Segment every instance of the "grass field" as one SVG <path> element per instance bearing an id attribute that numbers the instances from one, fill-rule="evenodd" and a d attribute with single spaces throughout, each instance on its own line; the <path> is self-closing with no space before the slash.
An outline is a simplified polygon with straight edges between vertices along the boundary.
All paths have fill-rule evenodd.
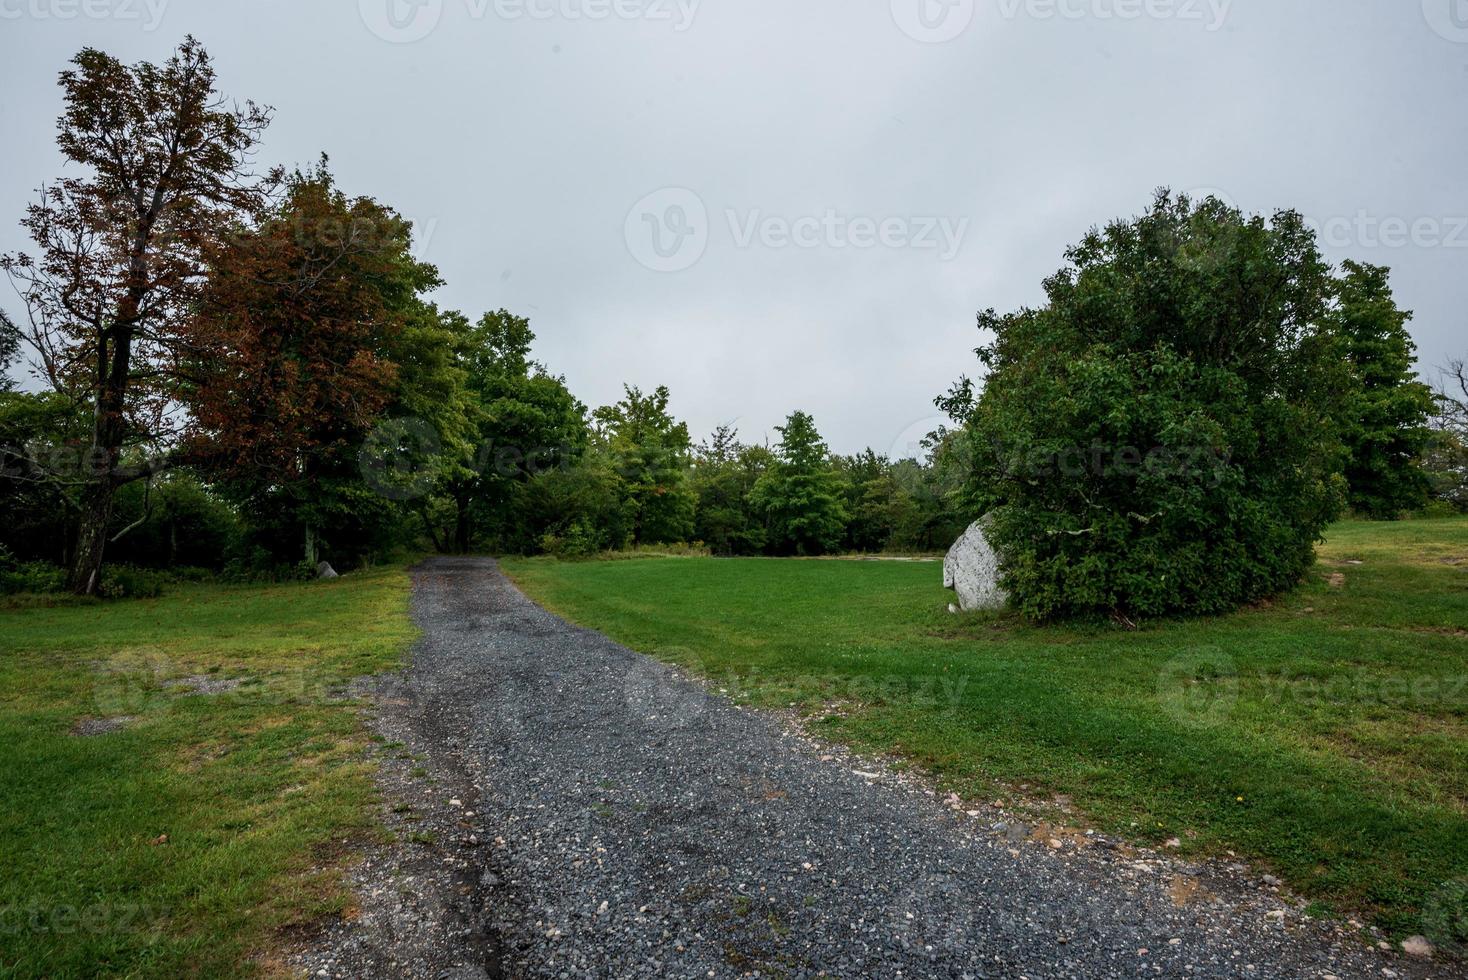
<path id="1" fill-rule="evenodd" d="M 0 976 L 237 976 L 271 972 L 270 952 L 297 927 L 347 903 L 336 868 L 351 840 L 375 832 L 368 805 L 373 791 L 360 721 L 336 689 L 345 680 L 396 664 L 414 634 L 407 618 L 407 577 L 400 569 L 361 573 L 332 583 L 270 587 L 184 587 L 163 599 L 0 610 L 0 855 Z M 119 729 L 85 738 L 74 730 L 126 718 Z"/>
<path id="2" fill-rule="evenodd" d="M 1443 922 L 1462 919 L 1468 876 L 1468 520 L 1427 520 L 1390 524 L 1347 523 L 1331 528 L 1314 578 L 1288 599 L 1203 622 L 1155 622 L 1133 632 L 1109 624 L 1035 627 L 1004 616 L 947 614 L 939 565 L 929 563 L 675 559 L 574 563 L 514 560 L 505 566 L 526 592 L 569 618 L 708 677 L 743 700 L 762 705 L 796 704 L 831 739 L 908 758 L 964 797 L 1013 803 L 1065 794 L 1093 824 L 1146 843 L 1180 839 L 1182 853 L 1215 854 L 1232 848 L 1316 900 L 1317 912 L 1362 911 L 1396 936 L 1427 931 L 1446 941 Z"/>

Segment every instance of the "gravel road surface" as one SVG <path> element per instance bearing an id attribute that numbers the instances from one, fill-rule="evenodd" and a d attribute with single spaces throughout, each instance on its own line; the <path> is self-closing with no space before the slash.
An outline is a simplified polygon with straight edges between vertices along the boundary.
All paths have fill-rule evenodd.
<path id="1" fill-rule="evenodd" d="M 785 718 L 736 706 L 665 666 L 547 613 L 522 595 L 488 559 L 439 558 L 415 569 L 414 616 L 424 632 L 407 673 L 378 689 L 373 723 L 396 752 L 384 752 L 385 815 L 399 835 L 355 872 L 363 907 L 300 958 L 310 973 L 327 976 L 522 977 L 1233 977 L 1282 978 L 1449 977 L 1458 969 L 1379 949 L 1368 931 L 1310 920 L 1276 884 L 1238 864 L 1193 865 L 1093 834 L 1025 823 L 989 806 L 942 799 L 918 782 L 807 739 Z"/>

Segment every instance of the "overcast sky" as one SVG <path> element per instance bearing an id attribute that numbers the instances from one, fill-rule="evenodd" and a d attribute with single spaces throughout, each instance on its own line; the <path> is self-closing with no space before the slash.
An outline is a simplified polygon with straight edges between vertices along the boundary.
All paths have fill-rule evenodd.
<path id="1" fill-rule="evenodd" d="M 1427 370 L 1468 347 L 1468 0 L 359 0 L 0 0 L 0 252 L 26 246 L 16 221 L 38 185 L 61 171 L 53 127 L 61 106 L 54 76 L 82 45 L 98 46 L 127 61 L 164 59 L 186 33 L 198 35 L 214 57 L 224 93 L 276 107 L 261 161 L 307 164 L 325 150 L 347 192 L 371 194 L 416 221 L 422 257 L 436 263 L 447 283 L 434 298 L 471 316 L 502 306 L 532 318 L 537 355 L 592 407 L 615 400 L 623 383 L 671 387 L 674 409 L 699 437 L 725 422 L 758 441 L 793 408 L 809 410 L 835 450 L 904 451 L 936 422 L 931 399 L 974 365 L 975 311 L 1034 304 L 1066 248 L 1092 225 L 1145 208 L 1155 187 L 1213 190 L 1251 212 L 1294 206 L 1320 224 L 1327 257 L 1390 264 Z"/>

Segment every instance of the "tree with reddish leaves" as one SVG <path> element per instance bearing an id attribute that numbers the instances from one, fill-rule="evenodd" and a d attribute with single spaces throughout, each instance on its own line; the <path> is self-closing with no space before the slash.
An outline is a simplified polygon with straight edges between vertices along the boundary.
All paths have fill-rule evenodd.
<path id="1" fill-rule="evenodd" d="M 411 223 L 369 197 L 350 198 L 338 189 L 323 160 L 316 168 L 289 176 L 283 199 L 259 225 L 241 230 L 210 257 L 208 280 L 189 328 L 190 419 L 184 445 L 191 459 L 230 485 L 246 501 L 270 500 L 272 508 L 295 515 L 305 538 L 304 558 L 314 563 L 317 512 L 335 507 L 332 481 L 359 483 L 357 451 L 384 415 L 406 413 L 432 430 L 431 443 L 454 439 L 463 412 L 455 413 L 459 383 L 449 371 L 455 339 L 452 323 L 419 296 L 440 283 L 436 269 L 411 255 Z M 428 385 L 436 386 L 431 397 L 415 397 Z"/>
<path id="2" fill-rule="evenodd" d="M 96 594 L 117 488 L 178 463 L 180 403 L 190 385 L 182 366 L 195 357 L 186 328 L 203 290 L 205 258 L 219 249 L 224 230 L 252 220 L 266 203 L 273 174 L 261 180 L 251 168 L 253 150 L 269 121 L 270 110 L 247 101 L 242 107 L 218 95 L 211 59 L 197 41 L 189 37 L 165 63 L 126 65 L 99 50 L 83 49 L 60 76 L 65 105 L 56 141 L 66 160 L 84 171 L 43 188 L 22 221 L 38 251 L 0 257 L 24 301 L 28 320 L 24 331 L 53 387 L 85 407 L 92 419 L 90 439 L 73 471 L 48 475 L 73 490 L 79 517 L 70 588 L 84 594 Z"/>

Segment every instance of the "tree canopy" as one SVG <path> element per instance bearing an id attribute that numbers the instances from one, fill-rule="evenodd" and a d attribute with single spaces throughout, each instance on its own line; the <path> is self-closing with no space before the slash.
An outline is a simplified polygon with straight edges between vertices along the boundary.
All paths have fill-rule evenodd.
<path id="1" fill-rule="evenodd" d="M 752 493 L 754 507 L 765 515 L 768 525 L 768 546 L 778 554 L 819 555 L 836 549 L 841 542 L 847 520 L 839 477 L 831 463 L 829 452 L 809 414 L 796 410 L 776 429 L 781 435 L 772 464 L 760 478 Z"/>
<path id="2" fill-rule="evenodd" d="M 79 592 L 97 591 L 115 489 L 173 463 L 167 452 L 176 438 L 174 404 L 188 389 L 178 367 L 190 358 L 187 327 L 205 281 L 201 271 L 227 231 L 261 212 L 269 185 L 252 174 L 249 160 L 271 114 L 253 102 L 235 103 L 216 92 L 214 67 L 201 44 L 189 37 L 166 63 L 128 66 L 99 50 L 86 47 L 60 77 L 64 105 L 56 141 L 65 159 L 82 170 L 45 187 L 22 221 L 38 251 L 2 257 L 0 264 L 18 284 L 29 315 L 30 338 L 53 388 L 93 407 L 94 424 L 85 470 L 53 476 L 81 487 L 72 586 Z"/>
<path id="3" fill-rule="evenodd" d="M 927 436 L 920 460 L 833 454 L 807 412 L 790 413 L 773 444 L 745 444 L 730 425 L 696 445 L 667 388 L 626 384 L 617 402 L 591 410 L 537 357 L 530 320 L 505 308 L 472 317 L 432 302 L 439 270 L 414 255 L 413 226 L 386 201 L 340 188 L 324 156 L 313 167 L 256 172 L 253 162 L 273 110 L 221 94 L 208 53 L 190 37 L 164 63 L 128 65 L 88 47 L 62 73 L 57 145 L 72 170 L 42 190 L 21 219 L 35 249 L 0 259 L 23 301 L 23 317 L 0 311 L 0 366 L 9 370 L 23 341 L 46 392 L 17 391 L 6 373 L 0 383 L 0 498 L 8 516 L 0 560 L 65 564 L 74 591 L 105 592 L 104 559 L 155 564 L 201 562 L 238 577 L 308 574 L 318 557 L 346 567 L 424 549 L 588 555 L 607 550 L 700 544 L 718 555 L 817 555 L 840 551 L 944 551 L 972 520 L 987 513 L 1011 594 L 1029 616 L 1217 612 L 1289 588 L 1312 562 L 1315 538 L 1346 504 L 1371 517 L 1398 517 L 1434 497 L 1468 507 L 1462 368 L 1436 401 L 1415 376 L 1415 352 L 1385 268 L 1354 262 L 1332 269 L 1300 215 L 1247 216 L 1220 202 L 1159 195 L 1144 215 L 1094 230 L 1067 252 L 1037 308 L 979 315 L 981 376 L 961 379 L 936 402 L 952 421 Z"/>
<path id="4" fill-rule="evenodd" d="M 972 515 L 991 514 L 990 535 L 1004 560 L 1004 582 L 1028 615 L 1214 613 L 1290 588 L 1313 561 L 1313 544 L 1345 502 L 1340 421 L 1349 375 L 1323 326 L 1334 282 L 1303 219 L 1288 210 L 1268 219 L 1248 217 L 1212 198 L 1198 203 L 1162 193 L 1145 215 L 1092 232 L 1067 253 L 1067 265 L 1044 283 L 1048 302 L 1040 308 L 979 316 L 994 340 L 977 351 L 988 373 L 968 426 L 975 465 L 967 492 Z"/>
<path id="5" fill-rule="evenodd" d="M 1347 260 L 1336 284 L 1334 307 L 1326 319 L 1353 374 L 1352 400 L 1343 423 L 1343 437 L 1348 455 L 1345 470 L 1351 509 L 1372 518 L 1393 518 L 1425 504 L 1430 484 L 1420 462 L 1432 435 L 1428 423 L 1434 407 L 1431 389 L 1415 377 L 1415 347 L 1406 328 L 1412 313 L 1398 309 L 1389 284 L 1388 268 Z"/>

